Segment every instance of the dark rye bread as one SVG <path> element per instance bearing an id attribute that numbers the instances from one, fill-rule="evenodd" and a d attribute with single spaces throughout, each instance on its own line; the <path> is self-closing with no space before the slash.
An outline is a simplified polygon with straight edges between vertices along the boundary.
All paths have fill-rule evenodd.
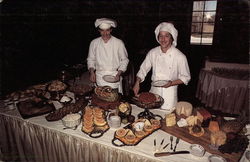
<path id="1" fill-rule="evenodd" d="M 47 121 L 55 121 L 60 120 L 66 115 L 72 113 L 76 113 L 80 111 L 81 110 L 83 110 L 88 103 L 86 100 L 82 99 L 79 100 L 75 102 L 77 103 L 71 103 L 67 105 L 66 106 L 56 110 L 57 111 L 54 111 L 49 114 L 45 117 Z"/>

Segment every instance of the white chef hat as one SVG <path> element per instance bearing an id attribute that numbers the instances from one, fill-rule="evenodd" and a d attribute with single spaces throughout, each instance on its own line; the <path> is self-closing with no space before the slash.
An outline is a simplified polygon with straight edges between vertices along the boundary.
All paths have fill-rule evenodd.
<path id="1" fill-rule="evenodd" d="M 160 43 L 158 39 L 158 36 L 160 31 L 164 31 L 168 32 L 172 35 L 173 39 L 173 45 L 176 46 L 177 44 L 177 40 L 178 32 L 172 23 L 164 22 L 161 23 L 156 27 L 155 32 L 156 39 L 158 43 Z"/>
<path id="2" fill-rule="evenodd" d="M 111 26 L 115 28 L 117 25 L 116 21 L 111 19 L 105 18 L 99 18 L 101 19 L 96 19 L 95 23 L 95 27 L 99 27 L 101 29 L 105 30 L 110 28 Z"/>

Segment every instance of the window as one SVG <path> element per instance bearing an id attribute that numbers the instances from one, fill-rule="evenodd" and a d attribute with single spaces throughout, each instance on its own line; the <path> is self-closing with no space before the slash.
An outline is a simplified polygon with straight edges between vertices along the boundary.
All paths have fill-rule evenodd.
<path id="1" fill-rule="evenodd" d="M 194 45 L 212 45 L 213 41 L 213 37 L 215 20 L 217 4 L 217 0 L 204 0 L 202 1 L 195 1 L 194 0 L 193 5 L 192 22 L 191 33 L 190 43 Z"/>

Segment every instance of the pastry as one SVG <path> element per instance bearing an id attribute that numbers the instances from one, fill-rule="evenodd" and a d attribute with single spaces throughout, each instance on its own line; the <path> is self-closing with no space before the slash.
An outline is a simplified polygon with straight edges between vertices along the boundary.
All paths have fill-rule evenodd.
<path id="1" fill-rule="evenodd" d="M 68 86 L 64 83 L 58 80 L 54 80 L 56 81 L 53 81 L 49 84 L 48 89 L 49 91 L 54 92 L 62 91 L 66 89 L 67 87 Z"/>
<path id="2" fill-rule="evenodd" d="M 155 119 L 151 119 L 150 122 L 151 122 L 154 129 L 161 127 L 159 126 L 161 125 L 159 120 Z"/>
<path id="3" fill-rule="evenodd" d="M 145 131 L 148 132 L 152 131 L 153 130 L 153 126 L 151 125 L 145 125 L 144 128 Z"/>
<path id="4" fill-rule="evenodd" d="M 143 131 L 135 131 L 135 133 L 136 137 L 140 138 L 144 136 L 145 136 L 145 132 Z"/>
<path id="5" fill-rule="evenodd" d="M 83 131 L 87 133 L 91 133 L 94 129 L 94 127 L 93 126 L 87 127 L 83 126 L 82 128 L 82 132 Z"/>
<path id="6" fill-rule="evenodd" d="M 108 123 L 104 120 L 106 119 L 100 118 L 94 118 L 94 124 L 98 126 L 103 126 L 107 124 Z"/>
<path id="7" fill-rule="evenodd" d="M 98 98 L 105 101 L 109 102 L 113 102 L 118 100 L 119 98 L 118 92 L 114 89 L 113 89 L 109 86 L 102 86 L 104 87 L 99 86 L 97 87 L 96 87 L 94 91 Z"/>
<path id="8" fill-rule="evenodd" d="M 197 137 L 198 137 L 202 136 L 205 132 L 203 128 L 197 125 L 196 125 L 192 127 L 189 127 L 189 133 L 194 136 Z"/>
<path id="9" fill-rule="evenodd" d="M 126 135 L 127 131 L 126 129 L 122 128 L 120 130 L 119 128 L 116 132 L 116 135 L 119 137 L 124 137 Z"/>

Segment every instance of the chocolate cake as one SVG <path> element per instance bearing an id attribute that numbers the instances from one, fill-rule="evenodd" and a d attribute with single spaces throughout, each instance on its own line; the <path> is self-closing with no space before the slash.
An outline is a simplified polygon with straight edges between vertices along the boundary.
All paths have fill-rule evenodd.
<path id="1" fill-rule="evenodd" d="M 142 92 L 139 96 L 138 100 L 143 103 L 152 103 L 156 101 L 156 97 L 153 93 L 147 92 Z"/>

